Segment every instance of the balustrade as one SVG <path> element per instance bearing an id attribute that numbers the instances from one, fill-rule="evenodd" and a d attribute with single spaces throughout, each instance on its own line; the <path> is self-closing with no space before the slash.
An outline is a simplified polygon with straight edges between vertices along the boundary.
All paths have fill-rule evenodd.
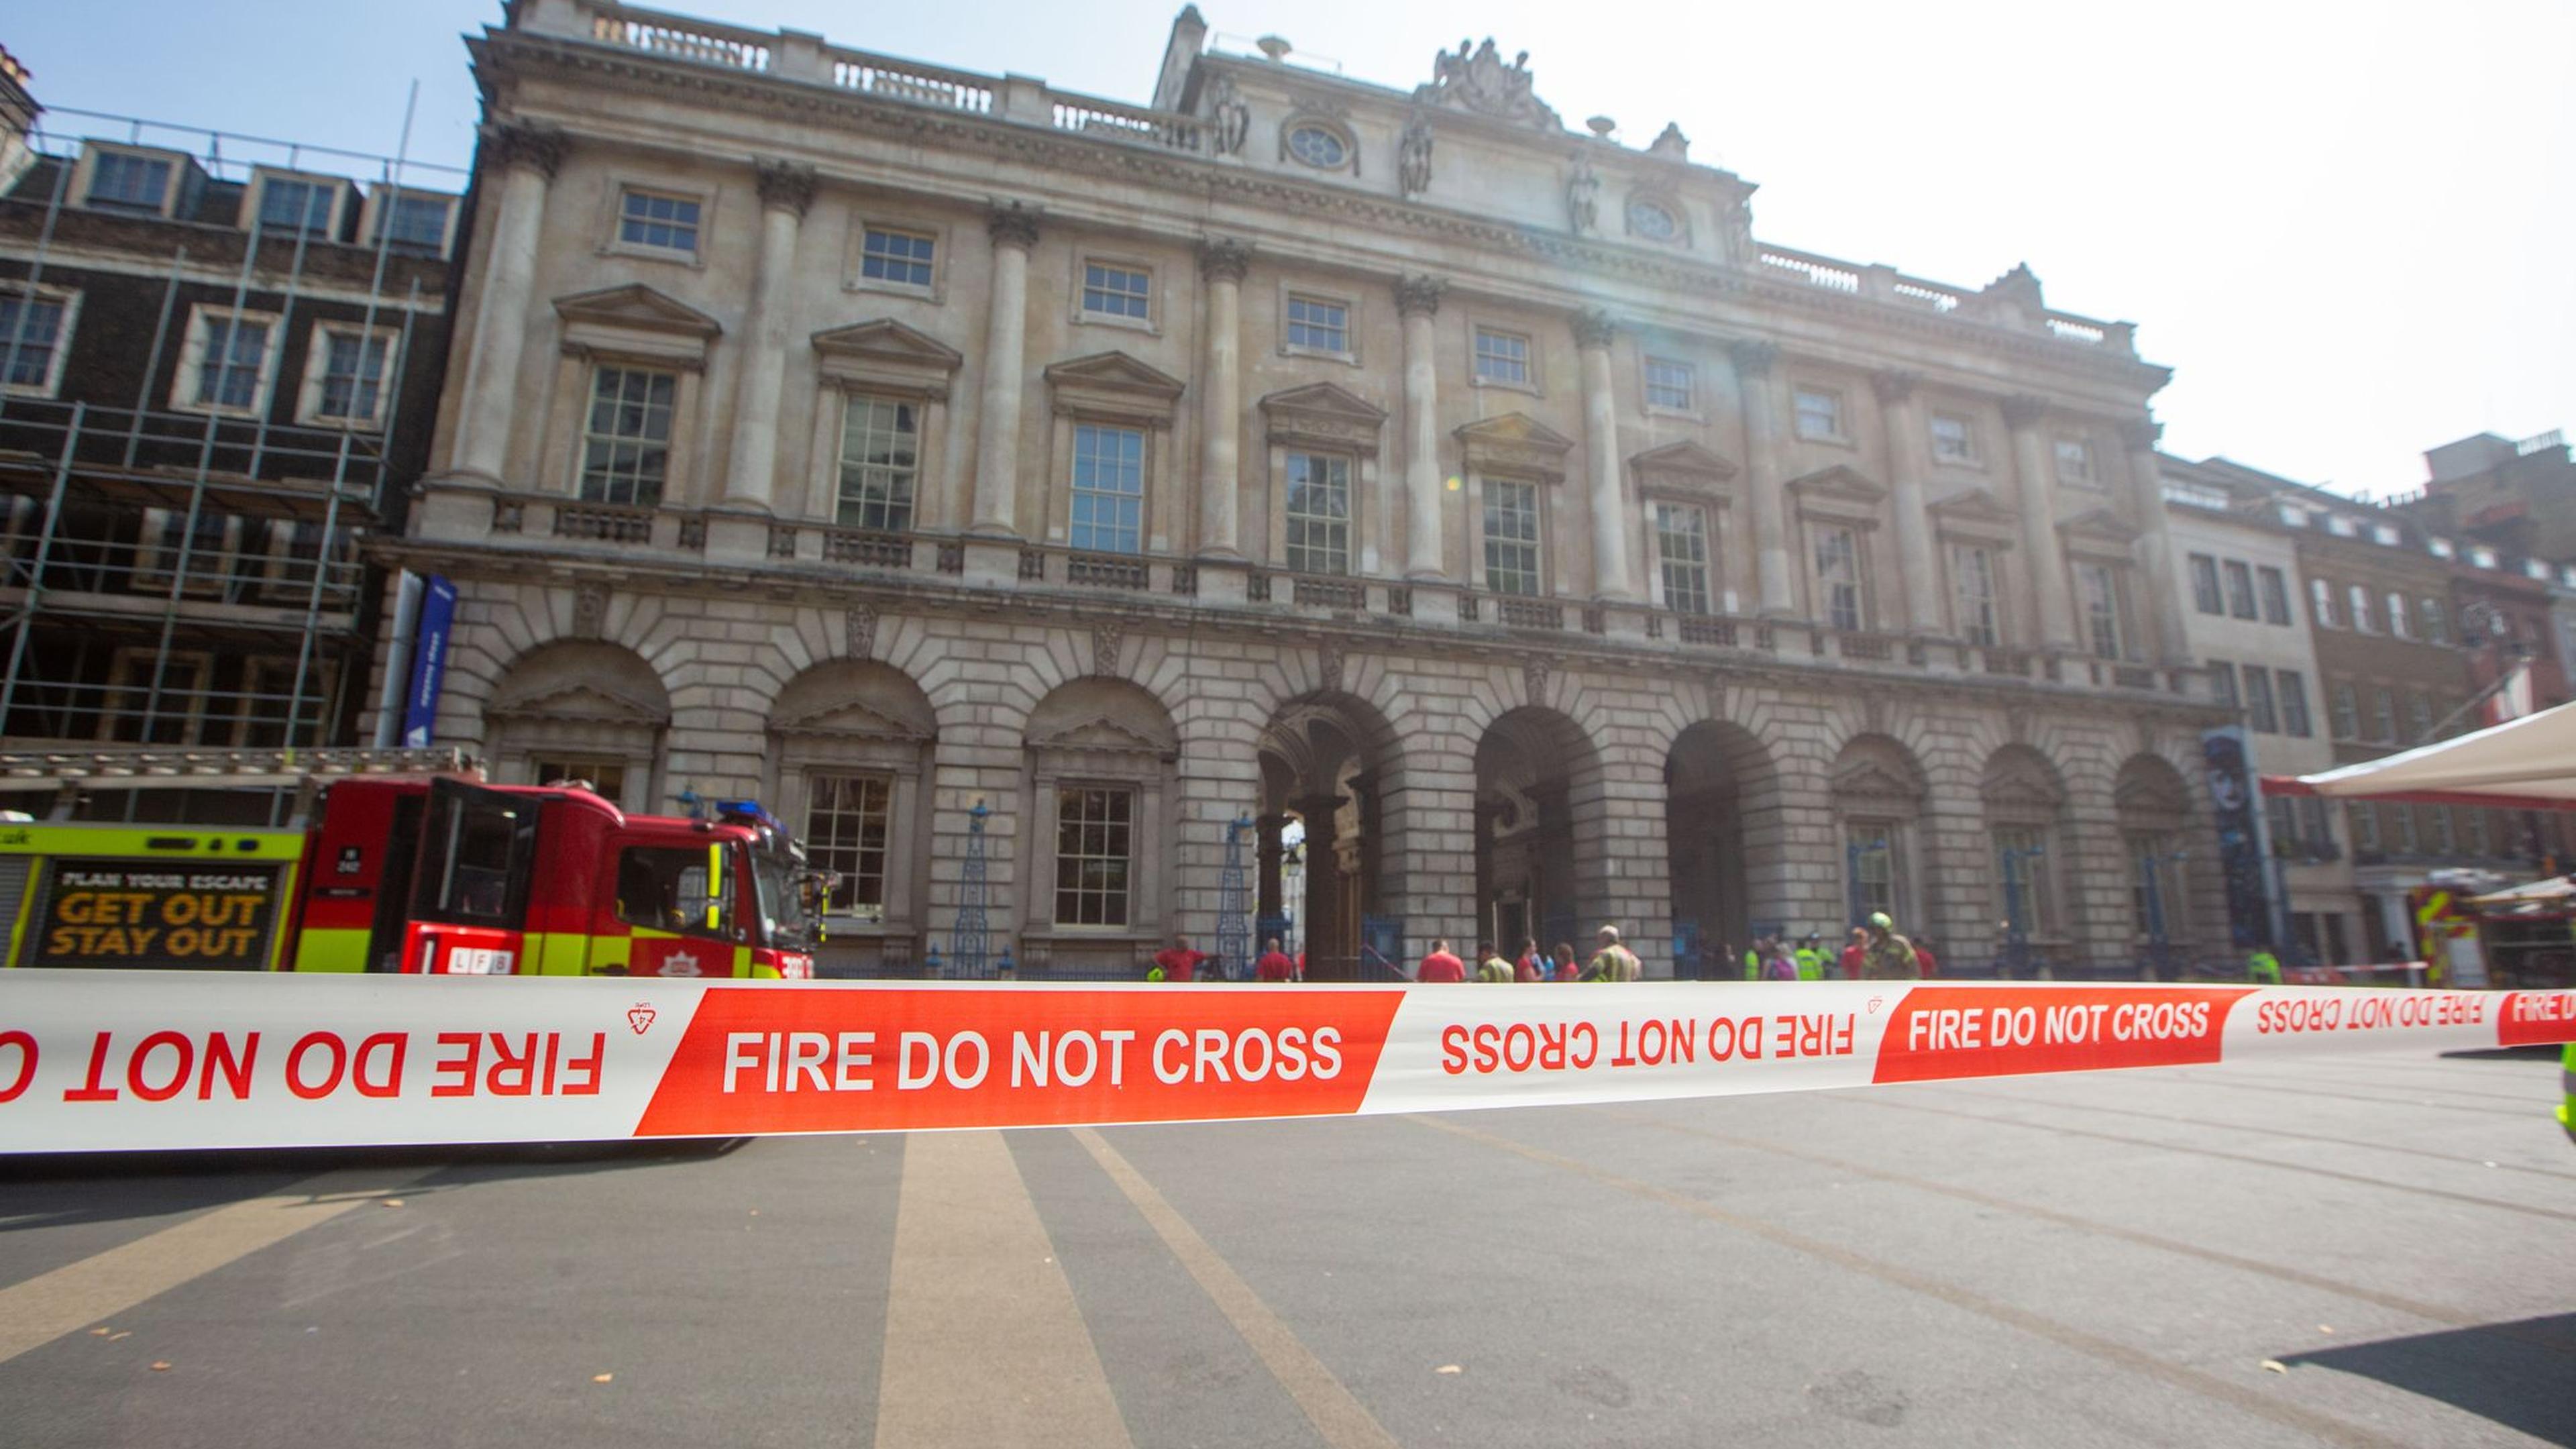
<path id="1" fill-rule="evenodd" d="M 622 543 L 650 543 L 655 510 L 650 507 L 579 503 L 563 503 L 555 508 L 553 533 L 556 537 Z"/>

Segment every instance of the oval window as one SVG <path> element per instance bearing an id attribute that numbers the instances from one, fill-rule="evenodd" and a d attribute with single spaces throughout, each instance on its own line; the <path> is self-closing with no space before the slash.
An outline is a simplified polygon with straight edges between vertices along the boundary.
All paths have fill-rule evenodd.
<path id="1" fill-rule="evenodd" d="M 1628 206 L 1628 220 L 1631 233 L 1654 240 L 1667 241 L 1679 236 L 1679 226 L 1673 214 L 1663 206 L 1653 200 L 1631 200 Z"/>
<path id="2" fill-rule="evenodd" d="M 1291 128 L 1287 140 L 1288 150 L 1295 158 L 1308 165 L 1325 169 L 1338 169 L 1347 162 L 1348 145 L 1335 130 L 1321 125 L 1307 124 Z"/>

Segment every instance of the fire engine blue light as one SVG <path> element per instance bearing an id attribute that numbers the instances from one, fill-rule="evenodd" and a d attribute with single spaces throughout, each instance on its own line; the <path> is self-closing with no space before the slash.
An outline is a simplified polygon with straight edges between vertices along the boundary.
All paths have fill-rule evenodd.
<path id="1" fill-rule="evenodd" d="M 718 817 L 767 827 L 775 831 L 783 831 L 784 826 L 756 800 L 719 800 L 714 802 Z"/>

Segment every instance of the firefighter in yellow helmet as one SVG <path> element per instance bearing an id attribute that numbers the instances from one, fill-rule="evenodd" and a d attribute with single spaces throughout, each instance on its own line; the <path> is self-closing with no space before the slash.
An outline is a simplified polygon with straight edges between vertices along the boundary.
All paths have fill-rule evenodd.
<path id="1" fill-rule="evenodd" d="M 2572 1141 L 2576 1143 L 2576 1043 L 2570 1043 L 2562 1051 L 2562 1086 L 2563 1100 L 2557 1111 L 2558 1119 Z"/>

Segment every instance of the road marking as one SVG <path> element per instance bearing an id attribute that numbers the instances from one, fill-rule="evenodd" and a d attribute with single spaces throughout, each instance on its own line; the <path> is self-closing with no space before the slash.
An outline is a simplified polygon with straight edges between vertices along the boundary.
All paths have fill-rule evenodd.
<path id="1" fill-rule="evenodd" d="M 5 1362 L 53 1340 L 110 1317 L 426 1177 L 440 1166 L 436 1163 L 411 1170 L 372 1168 L 339 1170 L 310 1177 L 266 1195 L 217 1207 L 102 1252 L 0 1290 L 0 1362 Z"/>
<path id="2" fill-rule="evenodd" d="M 1396 1440 L 1156 1189 L 1092 1127 L 1076 1127 L 1073 1134 L 1143 1216 L 1309 1419 L 1326 1443 L 1336 1449 L 1395 1449 Z"/>
<path id="3" fill-rule="evenodd" d="M 1768 1241 L 2034 1335 L 2072 1351 L 2212 1399 L 2348 1449 L 2398 1449 L 2403 1442 L 2180 1364 L 2173 1363 L 2119 1342 L 1976 1293 L 1959 1285 L 1755 1218 L 1738 1215 L 1687 1194 L 1544 1149 L 1429 1116 L 1411 1114 L 1408 1120 L 1553 1167 Z"/>
<path id="4" fill-rule="evenodd" d="M 916 1132 L 905 1139 L 874 1440 L 879 1445 L 1067 1446 L 1071 1449 L 1132 1449 L 1132 1442 L 1068 1280 L 1000 1131 Z"/>

